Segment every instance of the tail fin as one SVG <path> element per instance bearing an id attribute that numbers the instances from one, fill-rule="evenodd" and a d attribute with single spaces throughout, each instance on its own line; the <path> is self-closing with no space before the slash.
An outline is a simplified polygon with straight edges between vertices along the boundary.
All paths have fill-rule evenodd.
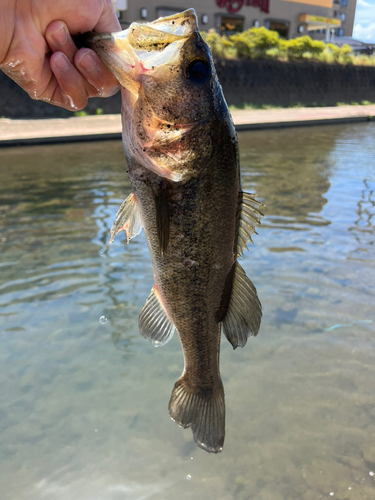
<path id="1" fill-rule="evenodd" d="M 212 453 L 218 453 L 222 451 L 225 435 L 225 409 L 224 390 L 220 377 L 212 389 L 195 387 L 190 387 L 184 374 L 175 384 L 169 404 L 169 411 L 171 418 L 184 428 L 191 427 L 194 440 L 200 448 Z"/>

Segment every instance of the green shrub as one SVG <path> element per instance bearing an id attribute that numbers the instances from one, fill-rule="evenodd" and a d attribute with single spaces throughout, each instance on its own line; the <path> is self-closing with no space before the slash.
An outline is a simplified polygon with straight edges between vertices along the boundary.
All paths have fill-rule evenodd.
<path id="1" fill-rule="evenodd" d="M 236 33 L 228 37 L 220 35 L 213 29 L 208 32 L 202 32 L 202 36 L 210 47 L 213 57 L 233 59 L 240 58 L 267 58 L 281 61 L 296 60 L 305 60 L 330 64 L 349 64 L 375 66 L 375 56 L 354 55 L 349 45 L 344 45 L 340 48 L 332 43 L 326 43 L 322 41 L 313 40 L 308 36 L 303 36 L 293 39 L 288 40 L 282 39 L 276 31 L 269 30 L 264 27 L 252 28 L 246 31 L 240 33 Z"/>
<path id="2" fill-rule="evenodd" d="M 237 57 L 262 57 L 268 51 L 274 49 L 279 49 L 279 42 L 280 40 L 279 35 L 276 31 L 272 31 L 262 27 L 258 28 L 253 28 L 241 33 L 237 33 L 229 37 L 229 39 L 233 44 L 237 52 Z"/>
<path id="3" fill-rule="evenodd" d="M 88 113 L 85 111 L 82 110 L 74 112 L 74 116 L 77 117 L 83 117 L 88 116 Z"/>
<path id="4" fill-rule="evenodd" d="M 228 38 L 224 36 L 220 36 L 213 28 L 207 32 L 201 32 L 203 38 L 210 47 L 213 57 L 224 58 L 237 58 L 238 56 L 236 51 L 233 46 L 232 42 L 228 40 Z"/>
<path id="5" fill-rule="evenodd" d="M 369 66 L 375 66 L 375 56 L 368 56 L 361 54 L 360 55 L 352 56 L 352 62 L 354 65 Z"/>
<path id="6" fill-rule="evenodd" d="M 322 54 L 325 49 L 325 43 L 321 41 L 317 41 L 313 40 L 308 36 L 303 36 L 295 39 L 287 40 L 287 49 L 288 55 L 292 58 L 303 58 L 305 53 L 311 54 L 311 57 L 318 57 Z"/>

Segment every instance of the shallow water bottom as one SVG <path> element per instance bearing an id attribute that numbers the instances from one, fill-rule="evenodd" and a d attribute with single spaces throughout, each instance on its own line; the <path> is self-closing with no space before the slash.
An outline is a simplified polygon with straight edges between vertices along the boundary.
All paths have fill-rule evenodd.
<path id="1" fill-rule="evenodd" d="M 257 288 L 264 309 L 260 334 L 242 349 L 233 350 L 226 340 L 222 339 L 221 370 L 226 396 L 226 438 L 223 453 L 213 456 L 195 447 L 190 430 L 183 430 L 169 419 L 167 407 L 171 391 L 184 366 L 178 337 L 162 348 L 155 349 L 138 334 L 138 316 L 152 285 L 152 271 L 143 233 L 127 245 L 120 234 L 112 246 L 108 246 L 109 231 L 118 207 L 130 191 L 120 142 L 0 150 L 0 427 L 0 497 L 15 500 L 163 500 L 201 498 L 212 500 L 256 500 L 375 499 L 375 342 L 374 338 L 375 304 L 374 252 L 375 238 L 375 128 L 373 124 L 240 133 L 243 189 L 254 193 L 266 204 L 262 228 L 241 264 Z"/>

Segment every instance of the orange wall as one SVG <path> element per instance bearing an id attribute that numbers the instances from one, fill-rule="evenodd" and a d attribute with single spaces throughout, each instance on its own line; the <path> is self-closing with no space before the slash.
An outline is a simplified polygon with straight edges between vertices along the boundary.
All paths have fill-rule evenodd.
<path id="1" fill-rule="evenodd" d="M 285 1 L 303 4 L 305 4 L 323 7 L 330 8 L 330 10 L 333 6 L 333 4 L 332 0 L 283 0 Z"/>

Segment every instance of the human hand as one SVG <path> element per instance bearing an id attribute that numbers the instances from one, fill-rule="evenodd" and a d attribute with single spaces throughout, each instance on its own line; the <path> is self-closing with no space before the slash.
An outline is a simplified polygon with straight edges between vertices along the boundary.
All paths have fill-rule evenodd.
<path id="1" fill-rule="evenodd" d="M 88 97 L 107 97 L 117 92 L 119 85 L 117 81 L 92 50 L 85 48 L 77 49 L 70 36 L 88 31 L 111 32 L 121 29 L 110 0 L 5 0 L 5 5 L 0 6 L 0 68 L 29 94 L 31 98 L 45 101 L 72 111 L 82 109 L 87 103 Z"/>

